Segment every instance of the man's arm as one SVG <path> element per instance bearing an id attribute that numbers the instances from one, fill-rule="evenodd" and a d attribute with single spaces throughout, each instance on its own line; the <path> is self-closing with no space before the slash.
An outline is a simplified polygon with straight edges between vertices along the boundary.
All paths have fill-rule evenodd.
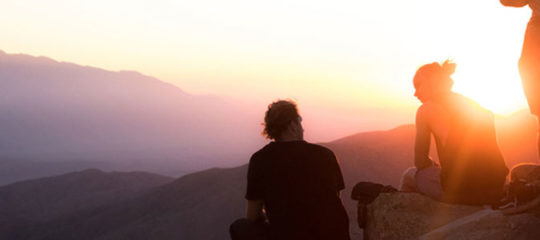
<path id="1" fill-rule="evenodd" d="M 505 6 L 512 7 L 522 7 L 528 4 L 528 0 L 500 0 L 501 4 Z"/>
<path id="2" fill-rule="evenodd" d="M 247 219 L 251 221 L 256 221 L 262 219 L 264 219 L 263 208 L 263 201 L 261 200 L 248 200 L 247 211 Z"/>
<path id="3" fill-rule="evenodd" d="M 256 221 L 260 219 L 265 217 L 263 213 L 264 197 L 264 192 L 263 166 L 259 160 L 258 155 L 254 154 L 249 161 L 247 179 L 247 187 L 246 194 L 245 198 L 247 199 L 247 219 L 252 221 Z"/>
<path id="4" fill-rule="evenodd" d="M 339 161 L 335 155 L 330 149 L 329 153 L 331 161 L 331 165 L 329 169 L 333 169 L 334 175 L 334 181 L 337 192 L 337 196 L 341 199 L 341 192 L 344 188 L 345 190 L 345 185 Z"/>
<path id="5" fill-rule="evenodd" d="M 422 169 L 433 165 L 433 162 L 429 156 L 429 152 L 431 141 L 431 133 L 428 122 L 428 116 L 427 110 L 424 105 L 417 110 L 416 117 L 416 130 L 414 150 L 414 162 L 417 169 Z"/>

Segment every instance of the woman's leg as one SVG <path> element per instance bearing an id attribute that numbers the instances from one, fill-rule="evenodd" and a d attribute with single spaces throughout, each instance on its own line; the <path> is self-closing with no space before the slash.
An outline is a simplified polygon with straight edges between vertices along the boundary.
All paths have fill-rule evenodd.
<path id="1" fill-rule="evenodd" d="M 420 192 L 429 197 L 436 200 L 441 200 L 443 196 L 443 190 L 441 184 L 440 178 L 441 174 L 441 168 L 434 166 L 419 170 L 416 174 L 415 179 L 416 177 L 416 182 L 419 192 Z"/>
<path id="2" fill-rule="evenodd" d="M 410 167 L 403 173 L 401 178 L 399 187 L 399 191 L 406 192 L 418 192 L 418 189 L 416 184 L 416 180 L 415 175 L 416 177 L 417 168 L 415 167 Z"/>

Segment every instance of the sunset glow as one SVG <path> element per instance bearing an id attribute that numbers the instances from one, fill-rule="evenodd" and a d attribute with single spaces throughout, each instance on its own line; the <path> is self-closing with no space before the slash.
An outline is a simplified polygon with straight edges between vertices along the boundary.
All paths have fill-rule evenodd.
<path id="1" fill-rule="evenodd" d="M 521 89 L 521 85 L 509 83 L 510 79 L 520 84 L 519 75 L 509 74 L 507 75 L 497 76 L 473 83 L 465 84 L 461 84 L 460 87 L 456 87 L 456 90 L 478 102 L 479 104 L 495 113 L 503 115 L 508 115 L 527 107 L 525 98 Z"/>
<path id="2" fill-rule="evenodd" d="M 481 105 L 497 114 L 508 115 L 527 107 L 525 98 L 522 90 L 520 77 L 517 68 L 514 69 L 506 68 L 499 62 L 486 60 L 486 62 L 474 67 L 459 70 L 455 75 L 456 84 L 454 90 L 475 100 Z M 493 71 L 498 69 L 500 71 Z M 464 68 L 469 66 L 465 65 Z"/>
<path id="3" fill-rule="evenodd" d="M 455 90 L 474 99 L 487 108 L 499 114 L 508 114 L 526 107 L 517 70 L 517 61 L 520 54 L 524 31 L 531 10 L 527 8 L 515 9 L 502 7 L 497 0 L 472 1 L 468 0 L 446 1 L 441 0 L 337 1 L 290 1 L 256 2 L 244 0 L 224 1 L 211 0 L 193 1 L 47 1 L 26 0 L 22 1 L 2 1 L 0 12 L 0 31 L 5 33 L 0 40 L 0 49 L 8 53 L 22 53 L 40 56 L 113 70 L 134 70 L 174 84 L 189 93 L 228 96 L 259 103 L 263 106 L 275 98 L 292 98 L 307 106 L 306 112 L 316 109 L 334 116 L 338 126 L 344 118 L 355 128 L 341 130 L 339 134 L 368 129 L 390 128 L 396 125 L 413 121 L 414 109 L 420 104 L 413 96 L 412 77 L 416 69 L 423 64 L 450 58 L 458 64 L 455 76 Z M 388 108 L 396 114 L 383 124 L 378 124 L 380 117 L 371 114 Z M 321 134 L 320 140 L 338 137 L 337 133 L 329 135 Z M 372 108 L 372 112 L 356 112 Z"/>

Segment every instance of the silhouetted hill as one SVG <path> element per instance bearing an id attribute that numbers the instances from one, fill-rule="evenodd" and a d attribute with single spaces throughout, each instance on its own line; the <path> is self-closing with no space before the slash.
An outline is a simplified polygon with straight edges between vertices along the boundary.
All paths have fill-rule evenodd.
<path id="1" fill-rule="evenodd" d="M 112 168 L 112 164 L 105 161 L 88 161 L 84 160 L 74 161 L 67 160 L 59 161 L 35 161 L 24 159 L 0 159 L 0 186 L 5 184 L 24 180 L 59 175 L 69 172 L 79 171 L 83 169 L 93 168 L 102 169 L 108 169 Z"/>
<path id="2" fill-rule="evenodd" d="M 245 201 L 243 197 L 246 183 L 246 165 L 241 167 L 226 169 L 212 169 L 188 175 L 153 190 L 136 198 L 88 210 L 73 212 L 47 223 L 28 227 L 32 231 L 24 231 L 25 235 L 17 235 L 18 239 L 72 239 L 74 235 L 79 239 L 192 239 L 217 240 L 228 239 L 228 226 L 235 219 L 245 216 Z M 357 181 L 373 181 L 396 186 L 403 171 L 413 164 L 414 125 L 406 125 L 391 130 L 362 133 L 324 144 L 335 152 L 341 163 L 346 183 L 346 188 L 342 196 L 351 221 L 351 229 L 354 239 L 361 239 L 356 223 L 356 202 L 350 201 L 350 191 Z M 534 142 L 535 128 L 531 123 L 529 114 L 521 114 L 498 120 L 499 130 L 499 140 L 505 156 L 515 162 L 529 161 L 520 157 L 535 154 Z"/>
<path id="3" fill-rule="evenodd" d="M 411 165 L 413 157 L 414 135 L 414 125 L 404 125 L 388 131 L 379 131 L 362 133 L 343 138 L 330 143 L 322 144 L 333 150 L 340 161 L 346 182 L 354 182 L 370 180 L 387 184 L 397 185 L 399 182 L 399 177 L 405 168 Z"/>
<path id="4" fill-rule="evenodd" d="M 140 172 L 131 172 L 127 173 L 119 172 L 105 172 L 94 169 L 88 169 L 83 171 L 71 173 L 59 176 L 45 178 L 20 182 L 0 187 L 0 237 L 12 232 L 20 234 L 17 230 L 24 232 L 28 226 L 49 221 L 67 214 L 97 207 L 132 198 L 151 189 L 173 181 L 172 178 L 150 173 Z M 8 239 L 16 239 L 17 234 Z"/>
<path id="5" fill-rule="evenodd" d="M 18 164 L 23 161 L 59 163 L 55 170 L 60 170 L 66 161 L 102 162 L 99 168 L 125 171 L 142 170 L 177 176 L 190 172 L 217 166 L 234 166 L 258 145 L 260 121 L 253 113 L 245 110 L 245 103 L 226 98 L 209 96 L 196 96 L 187 94 L 177 87 L 154 78 L 130 71 L 113 72 L 91 67 L 56 61 L 43 57 L 35 57 L 19 54 L 6 54 L 0 51 L 0 133 L 0 157 L 3 170 L 15 173 L 0 179 L 0 185 L 20 180 L 84 169 L 72 169 L 78 164 L 72 164 L 63 171 L 47 171 L 48 167 L 31 169 L 31 165 Z"/>
<path id="6" fill-rule="evenodd" d="M 42 225 L 27 226 L 26 230 L 15 234 L 2 236 L 9 238 L 15 237 L 19 239 L 73 239 L 74 235 L 78 239 L 226 239 L 227 226 L 240 213 L 245 211 L 244 202 L 238 199 L 242 199 L 245 182 L 246 166 L 229 169 L 212 169 L 188 175 L 166 185 L 156 188 L 151 192 L 134 199 L 88 210 L 77 212 Z"/>
<path id="7" fill-rule="evenodd" d="M 71 235 L 83 239 L 228 239 L 228 225 L 234 220 L 245 215 L 245 201 L 243 197 L 245 189 L 247 166 L 242 167 L 227 169 L 212 169 L 188 175 L 154 190 L 143 196 L 124 202 L 84 211 L 76 212 L 45 224 L 31 227 L 32 233 L 18 239 L 70 239 Z M 349 190 L 356 181 L 363 180 L 395 182 L 403 168 L 408 165 L 411 141 L 413 126 L 405 126 L 388 131 L 382 131 L 358 134 L 325 145 L 333 149 L 340 159 L 345 176 L 347 189 L 343 196 L 352 221 L 352 229 L 356 231 L 354 219 L 355 204 L 348 200 Z"/>

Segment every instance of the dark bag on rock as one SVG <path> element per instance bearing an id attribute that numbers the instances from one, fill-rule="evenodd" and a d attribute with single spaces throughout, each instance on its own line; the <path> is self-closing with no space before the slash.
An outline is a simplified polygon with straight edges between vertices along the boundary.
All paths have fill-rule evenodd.
<path id="1" fill-rule="evenodd" d="M 351 194 L 351 198 L 354 200 L 358 200 L 357 216 L 358 220 L 358 226 L 361 228 L 365 228 L 367 219 L 367 205 L 374 201 L 378 197 L 380 193 L 384 193 L 395 192 L 398 190 L 390 185 L 385 185 L 369 182 L 358 182 L 354 187 Z"/>

